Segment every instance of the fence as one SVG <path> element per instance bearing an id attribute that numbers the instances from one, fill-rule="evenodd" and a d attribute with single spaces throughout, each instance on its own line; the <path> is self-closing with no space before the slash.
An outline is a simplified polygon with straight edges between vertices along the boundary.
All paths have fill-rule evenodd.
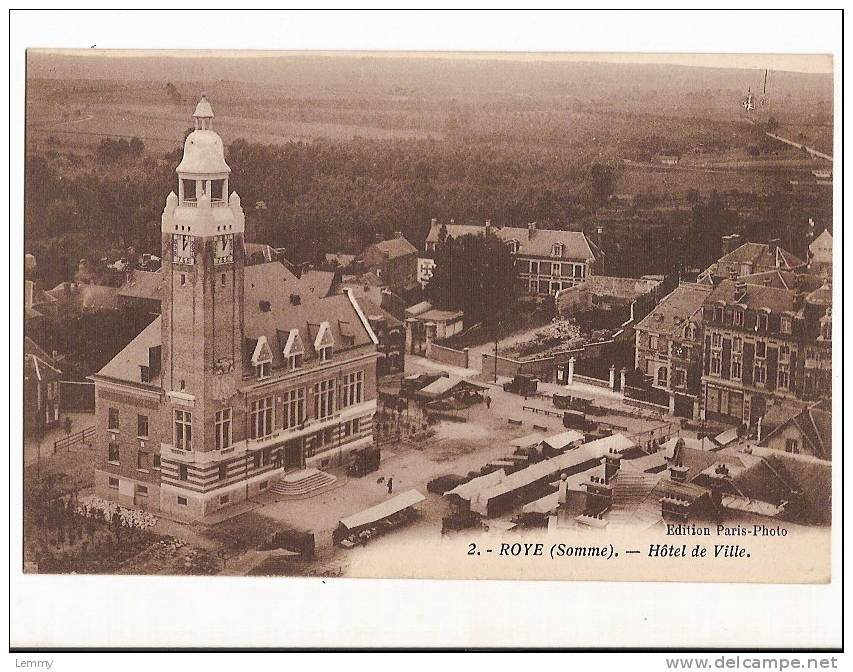
<path id="1" fill-rule="evenodd" d="M 93 382 L 64 381 L 60 381 L 60 412 L 94 412 L 95 408 L 95 387 Z"/>
<path id="2" fill-rule="evenodd" d="M 425 354 L 428 359 L 438 362 L 461 368 L 469 368 L 469 351 L 467 347 L 461 351 L 434 343 L 435 342 L 427 341 Z"/>
<path id="3" fill-rule="evenodd" d="M 95 426 L 93 425 L 82 430 L 68 435 L 54 442 L 54 454 L 63 449 L 68 450 L 79 444 L 84 443 L 92 439 L 95 434 Z"/>
<path id="4" fill-rule="evenodd" d="M 624 390 L 626 403 L 629 399 L 635 401 L 662 407 L 667 410 L 669 409 L 669 394 L 667 391 L 655 388 L 639 388 L 626 385 Z"/>

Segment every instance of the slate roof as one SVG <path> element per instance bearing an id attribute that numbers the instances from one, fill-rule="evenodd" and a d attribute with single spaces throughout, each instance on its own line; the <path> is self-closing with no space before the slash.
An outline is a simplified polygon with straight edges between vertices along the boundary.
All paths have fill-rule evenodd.
<path id="1" fill-rule="evenodd" d="M 265 336 L 273 355 L 273 368 L 282 365 L 282 353 L 291 329 L 298 329 L 305 348 L 305 362 L 317 358 L 313 345 L 321 324 L 328 321 L 336 351 L 373 343 L 372 335 L 368 332 L 348 295 L 342 294 L 319 298 L 300 296 L 300 302 L 295 306 L 291 300 L 291 294 L 299 295 L 300 287 L 299 281 L 282 263 L 274 262 L 245 267 L 244 286 L 244 324 L 245 350 L 244 365 L 247 365 L 259 337 Z M 139 365 L 148 365 L 148 349 L 161 345 L 161 320 L 159 316 L 97 374 L 131 382 L 139 382 Z M 348 347 L 346 336 L 352 336 L 352 345 Z"/>
<path id="2" fill-rule="evenodd" d="M 140 366 L 149 366 L 149 349 L 161 345 L 161 318 L 158 316 L 120 352 L 98 372 L 98 376 L 140 384 Z M 152 384 L 159 382 L 156 377 Z"/>
<path id="3" fill-rule="evenodd" d="M 761 285 L 745 284 L 745 294 L 739 295 L 737 287 L 741 280 L 723 280 L 711 293 L 708 297 L 708 303 L 721 301 L 727 304 L 741 304 L 752 310 L 764 308 L 774 313 L 793 312 L 795 308 L 796 292 L 792 290 L 787 290 L 772 286 L 768 287 Z"/>
<path id="4" fill-rule="evenodd" d="M 499 227 L 493 226 L 489 229 L 506 243 L 515 240 L 518 244 L 518 255 L 524 255 L 552 258 L 552 248 L 555 243 L 562 243 L 564 247 L 562 258 L 569 260 L 583 261 L 595 259 L 600 253 L 583 232 L 534 228 L 533 233 L 526 227 Z M 466 235 L 483 235 L 486 229 L 482 226 L 450 224 L 446 226 L 448 237 L 457 238 Z M 425 242 L 438 242 L 442 224 L 435 223 L 431 227 Z"/>
<path id="5" fill-rule="evenodd" d="M 306 297 L 324 297 L 330 295 L 336 278 L 336 273 L 331 271 L 309 270 L 303 273 L 299 280 L 300 286 Z"/>
<path id="6" fill-rule="evenodd" d="M 825 400 L 810 405 L 804 408 L 799 408 L 777 404 L 770 408 L 762 420 L 762 426 L 769 425 L 767 433 L 762 437 L 761 445 L 766 446 L 770 439 L 787 427 L 793 425 L 798 429 L 811 448 L 810 452 L 820 459 L 831 460 L 832 456 L 832 425 L 831 402 Z"/>
<path id="7" fill-rule="evenodd" d="M 712 290 L 711 286 L 688 283 L 682 283 L 662 300 L 650 313 L 637 324 L 636 329 L 643 329 L 662 334 L 670 334 L 683 327 L 688 320 L 700 309 Z"/>
<path id="8" fill-rule="evenodd" d="M 387 252 L 391 259 L 402 256 L 417 254 L 417 248 L 404 237 L 395 237 L 390 239 L 377 242 L 370 246 L 383 253 Z"/>
<path id="9" fill-rule="evenodd" d="M 833 264 L 833 238 L 827 229 L 825 230 L 808 246 L 812 256 L 812 261 L 820 263 L 829 264 Z"/>
<path id="10" fill-rule="evenodd" d="M 754 270 L 760 268 L 775 268 L 792 269 L 804 266 L 805 262 L 781 247 L 777 247 L 775 251 L 766 243 L 746 242 L 719 259 L 717 263 L 751 264 Z"/>
<path id="11" fill-rule="evenodd" d="M 354 297 L 356 301 L 361 307 L 363 312 L 368 319 L 374 316 L 382 316 L 385 320 L 386 325 L 390 328 L 394 328 L 402 326 L 403 322 L 390 313 L 374 303 L 372 299 L 367 296 L 359 295 L 354 291 Z"/>
<path id="12" fill-rule="evenodd" d="M 774 269 L 775 270 L 764 271 L 739 277 L 738 280 L 750 284 L 762 285 L 786 289 L 796 289 L 798 282 L 797 276 L 793 272 L 784 270 Z"/>
<path id="13" fill-rule="evenodd" d="M 24 371 L 26 380 L 34 379 L 38 380 L 42 380 L 46 377 L 54 380 L 59 378 L 61 371 L 56 363 L 51 356 L 46 353 L 38 344 L 29 337 L 25 337 L 24 342 Z"/>
<path id="14" fill-rule="evenodd" d="M 149 271 L 135 270 L 130 277 L 118 290 L 117 295 L 125 297 L 153 299 L 160 300 L 162 291 L 164 273 L 160 271 Z"/>

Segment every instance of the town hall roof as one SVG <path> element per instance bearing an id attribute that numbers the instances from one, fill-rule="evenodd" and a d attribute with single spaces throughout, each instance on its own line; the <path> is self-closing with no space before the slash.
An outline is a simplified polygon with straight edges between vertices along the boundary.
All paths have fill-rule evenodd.
<path id="1" fill-rule="evenodd" d="M 347 294 L 316 298 L 300 296 L 301 284 L 289 270 L 278 261 L 246 267 L 244 278 L 244 334 L 249 352 L 246 361 L 250 358 L 259 338 L 264 336 L 272 351 L 274 367 L 284 364 L 282 352 L 292 329 L 298 329 L 302 341 L 306 346 L 305 360 L 309 360 L 316 356 L 311 347 L 323 323 L 328 323 L 336 351 L 373 343 L 374 334 L 364 324 L 354 303 Z M 161 345 L 161 319 L 159 316 L 98 372 L 98 376 L 139 383 L 139 367 L 149 365 L 149 349 Z"/>

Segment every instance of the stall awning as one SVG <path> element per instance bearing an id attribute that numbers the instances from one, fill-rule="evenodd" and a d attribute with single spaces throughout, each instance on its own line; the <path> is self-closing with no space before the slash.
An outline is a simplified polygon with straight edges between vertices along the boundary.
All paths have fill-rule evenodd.
<path id="1" fill-rule="evenodd" d="M 365 510 L 340 521 L 340 525 L 352 531 L 372 524 L 387 518 L 424 500 L 425 496 L 415 489 L 412 489 Z"/>
<path id="2" fill-rule="evenodd" d="M 464 390 L 489 390 L 488 386 L 453 376 L 438 379 L 416 392 L 417 396 L 419 396 L 437 400 L 455 394 Z"/>
<path id="3" fill-rule="evenodd" d="M 714 437 L 714 441 L 719 445 L 724 447 L 738 439 L 738 432 L 737 428 L 731 428 L 721 433 Z"/>

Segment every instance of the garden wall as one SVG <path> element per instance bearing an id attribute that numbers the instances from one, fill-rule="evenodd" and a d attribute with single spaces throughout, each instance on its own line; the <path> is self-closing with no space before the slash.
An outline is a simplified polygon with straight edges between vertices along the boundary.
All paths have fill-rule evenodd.
<path id="1" fill-rule="evenodd" d="M 498 376 L 513 377 L 519 374 L 537 378 L 543 382 L 552 382 L 554 375 L 554 357 L 549 357 L 533 360 L 521 361 L 498 356 L 497 361 L 497 372 Z M 482 358 L 482 374 L 487 377 L 493 375 L 495 370 L 495 358 L 493 354 L 483 353 Z"/>
<path id="2" fill-rule="evenodd" d="M 425 354 L 428 359 L 453 366 L 463 368 L 469 368 L 469 351 L 467 347 L 462 350 L 458 350 L 427 341 Z"/>

